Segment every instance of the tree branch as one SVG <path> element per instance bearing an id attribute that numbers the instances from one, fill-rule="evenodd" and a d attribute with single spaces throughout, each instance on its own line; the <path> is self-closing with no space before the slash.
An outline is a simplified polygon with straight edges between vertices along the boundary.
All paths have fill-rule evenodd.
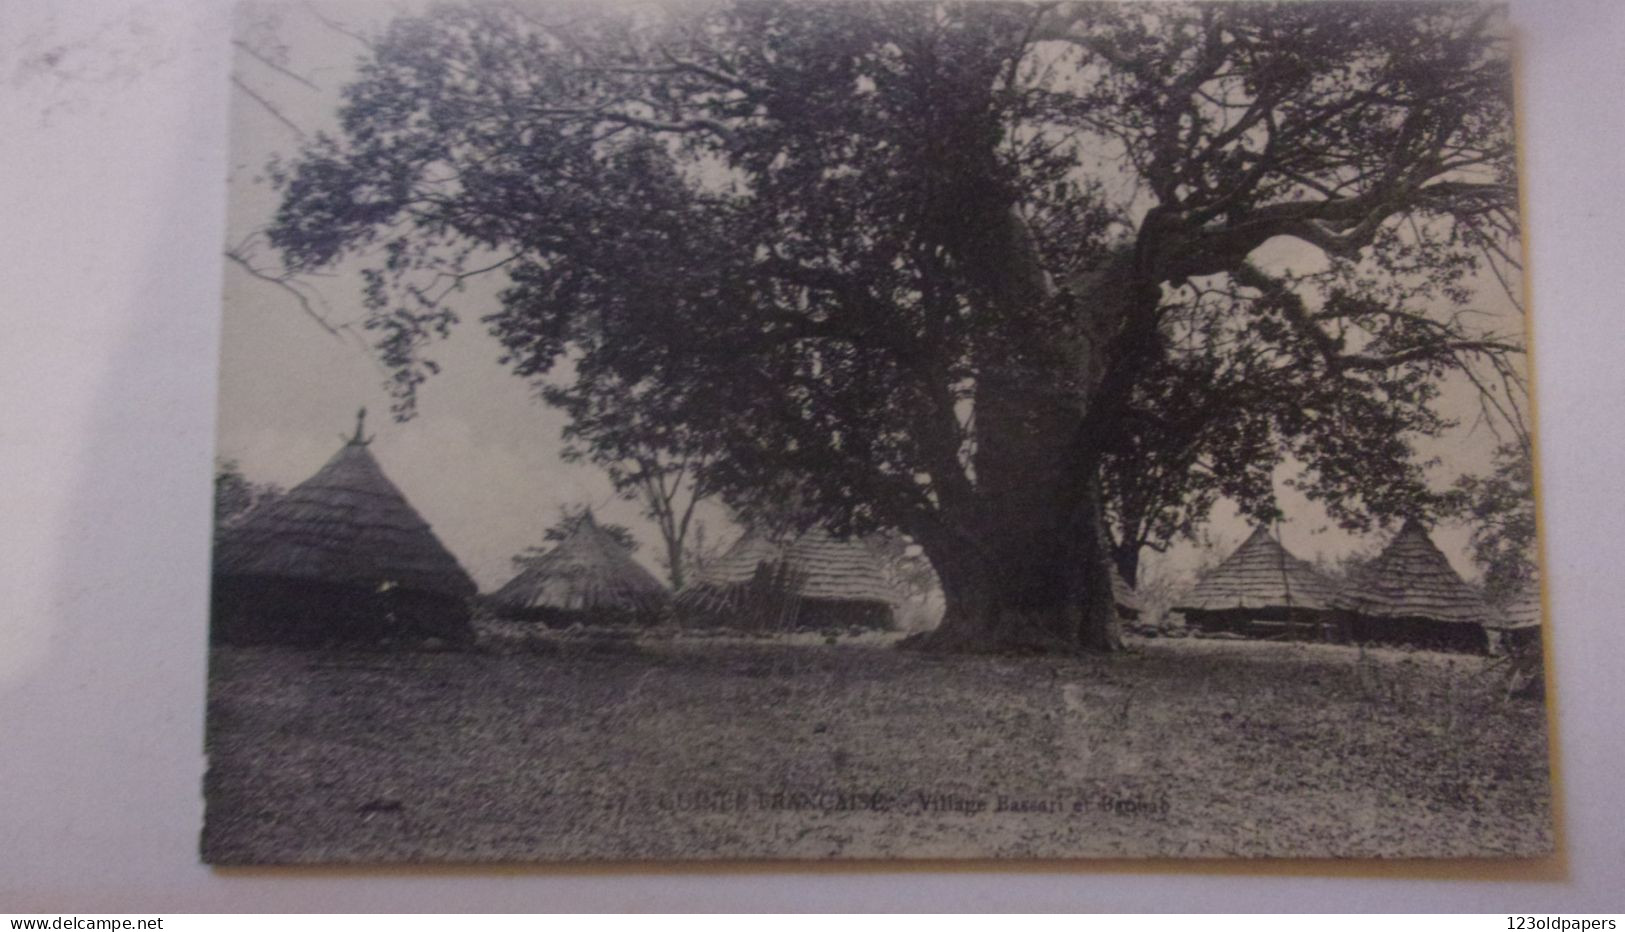
<path id="1" fill-rule="evenodd" d="M 283 114 L 276 106 L 245 83 L 237 75 L 233 74 L 230 79 L 233 85 L 258 104 L 272 116 L 290 129 L 302 140 L 307 138 L 305 131 Z"/>
<path id="2" fill-rule="evenodd" d="M 312 90 L 319 91 L 319 87 L 304 77 L 294 72 L 263 54 L 247 43 L 239 39 L 233 39 L 232 44 L 243 52 L 269 68 L 303 85 Z"/>
<path id="3" fill-rule="evenodd" d="M 339 329 L 327 321 L 312 305 L 307 296 L 295 287 L 286 279 L 262 271 L 234 250 L 226 250 L 223 255 L 255 278 L 273 285 L 292 295 L 303 311 L 324 330 L 336 338 L 342 337 Z"/>

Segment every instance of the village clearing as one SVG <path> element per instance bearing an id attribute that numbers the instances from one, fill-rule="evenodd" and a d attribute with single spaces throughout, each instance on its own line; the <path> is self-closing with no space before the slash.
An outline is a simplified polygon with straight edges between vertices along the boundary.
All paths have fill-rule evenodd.
<path id="1" fill-rule="evenodd" d="M 1507 698 L 1492 658 L 1332 645 L 1198 640 L 1134 640 L 1129 654 L 1110 658 L 933 657 L 892 649 L 884 637 L 755 639 L 508 634 L 459 652 L 355 651 L 217 647 L 212 655 L 205 858 L 215 864 L 691 859 L 722 851 L 759 858 L 1182 857 L 1413 857 L 1541 854 L 1553 845 L 1544 706 Z"/>

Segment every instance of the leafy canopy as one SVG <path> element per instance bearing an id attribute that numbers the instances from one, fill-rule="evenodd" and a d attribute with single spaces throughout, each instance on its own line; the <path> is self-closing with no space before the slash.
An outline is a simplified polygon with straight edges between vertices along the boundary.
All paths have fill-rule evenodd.
<path id="1" fill-rule="evenodd" d="M 926 528 L 971 521 L 995 463 L 994 432 L 1049 429 L 993 402 L 1008 397 L 1082 421 L 1104 468 L 1117 536 L 1149 543 L 1189 530 L 1221 493 L 1263 516 L 1273 509 L 1272 469 L 1287 458 L 1306 465 L 1297 484 L 1348 523 L 1432 507 L 1413 440 L 1451 427 L 1435 410 L 1441 379 L 1458 371 L 1517 395 L 1519 346 L 1471 315 L 1485 278 L 1515 276 L 1516 224 L 1507 56 L 1492 11 L 1464 3 L 1226 4 L 783 3 L 744 1 L 648 7 L 452 5 L 396 21 L 376 38 L 346 99 L 338 135 L 321 137 L 275 173 L 284 200 L 269 235 L 294 270 L 315 270 L 357 251 L 376 257 L 365 287 L 370 320 L 405 413 L 434 366 L 430 344 L 458 322 L 454 299 L 469 276 L 500 271 L 508 281 L 486 323 L 506 349 L 505 363 L 578 417 L 576 439 L 610 452 L 630 438 L 699 465 L 705 486 L 740 501 L 783 487 L 831 526 Z M 1315 260 L 1291 271 L 1258 259 L 1269 242 L 1291 242 Z"/>

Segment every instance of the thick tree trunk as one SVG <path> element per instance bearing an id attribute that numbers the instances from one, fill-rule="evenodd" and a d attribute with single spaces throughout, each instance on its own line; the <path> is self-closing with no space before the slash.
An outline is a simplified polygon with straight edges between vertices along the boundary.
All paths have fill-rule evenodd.
<path id="1" fill-rule="evenodd" d="M 1132 587 L 1138 587 L 1138 571 L 1141 547 L 1138 543 L 1130 541 L 1115 544 L 1112 548 L 1112 556 L 1116 569 L 1125 582 Z"/>
<path id="2" fill-rule="evenodd" d="M 984 221 L 967 226 L 977 233 L 954 250 L 989 311 L 1005 324 L 978 347 L 975 405 L 974 501 L 945 533 L 916 534 L 943 583 L 948 609 L 938 630 L 912 640 L 921 649 L 957 651 L 1116 651 L 1122 646 L 1111 582 L 1112 555 L 1105 529 L 1099 473 L 1103 452 L 1097 431 L 1111 430 L 1112 411 L 1129 389 L 1111 365 L 1123 320 L 1143 302 L 1155 307 L 1157 291 L 1135 287 L 1136 253 L 1125 250 L 1061 292 L 1043 268 L 1037 245 L 1018 210 L 993 204 L 985 208 Z"/>
<path id="3" fill-rule="evenodd" d="M 1111 556 L 1105 543 L 1097 491 L 1085 494 L 1083 504 L 1064 515 L 1058 501 L 1050 501 L 1051 508 L 999 513 L 997 525 L 935 537 L 924 545 L 943 586 L 946 603 L 945 619 L 937 629 L 909 640 L 908 646 L 930 651 L 963 652 L 1077 653 L 1084 651 L 1116 651 L 1122 646 L 1119 622 L 1111 586 Z"/>
<path id="4" fill-rule="evenodd" d="M 683 563 L 684 557 L 682 539 L 667 534 L 665 542 L 667 551 L 668 578 L 673 592 L 680 592 L 684 589 L 686 581 Z"/>
<path id="5" fill-rule="evenodd" d="M 1075 560 L 1080 569 L 1077 583 L 1082 589 L 1074 595 L 1084 605 L 1084 620 L 1080 635 L 1084 648 L 1092 651 L 1109 652 L 1121 650 L 1123 646 L 1120 624 L 1112 582 L 1112 561 L 1099 482 L 1097 478 L 1090 482 L 1086 492 L 1086 502 L 1078 515 L 1074 536 L 1078 550 Z"/>

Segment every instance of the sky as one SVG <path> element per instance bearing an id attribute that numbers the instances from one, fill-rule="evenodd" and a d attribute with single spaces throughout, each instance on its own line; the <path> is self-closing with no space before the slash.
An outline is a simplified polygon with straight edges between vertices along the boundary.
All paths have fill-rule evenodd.
<path id="1" fill-rule="evenodd" d="M 293 486 L 317 470 L 353 431 L 356 409 L 366 406 L 373 451 L 386 472 L 486 592 L 512 575 L 511 556 L 537 543 L 565 505 L 591 505 L 602 520 L 626 525 L 643 544 L 635 556 L 658 575 L 659 534 L 634 503 L 617 498 L 601 470 L 559 459 L 565 416 L 536 400 L 528 386 L 499 363 L 500 347 L 476 319 L 495 306 L 496 280 L 476 281 L 456 300 L 465 322 L 431 352 L 443 370 L 420 389 L 417 416 L 403 423 L 390 419 L 386 375 L 361 330 L 359 262 L 310 281 L 316 311 L 342 328 L 337 337 L 315 322 L 289 293 L 228 262 L 224 285 L 218 457 L 236 461 L 251 480 Z M 363 48 L 354 38 L 320 21 L 302 4 L 241 8 L 242 37 L 270 54 L 271 64 L 238 52 L 233 90 L 228 245 L 241 243 L 271 219 L 277 199 L 262 177 L 268 158 L 294 154 L 302 136 L 334 128 L 336 105 Z M 1332 559 L 1382 543 L 1384 535 L 1352 536 L 1338 529 L 1318 507 L 1279 485 L 1292 470 L 1282 467 L 1277 484 L 1288 519 L 1280 528 L 1286 547 L 1304 559 Z M 1497 441 L 1487 431 L 1460 429 L 1421 450 L 1443 461 L 1431 473 L 1441 484 L 1473 464 L 1484 464 Z M 322 5 L 323 16 L 351 30 L 383 23 L 400 4 Z M 1182 542 L 1165 554 L 1145 554 L 1146 571 L 1186 577 L 1211 554 Z M 1227 503 L 1219 503 L 1206 534 L 1221 554 L 1242 541 L 1250 529 Z M 1433 536 L 1459 572 L 1471 579 L 1479 574 L 1468 557 L 1468 528 L 1444 524 Z M 1478 406 L 1471 386 L 1458 378 L 1445 386 L 1444 410 L 1471 425 Z M 719 507 L 708 505 L 698 514 L 712 540 L 736 535 Z M 1265 261 L 1304 269 L 1308 255 L 1277 243 L 1265 246 Z M 1516 325 L 1516 311 L 1505 298 L 1485 288 L 1485 307 Z M 266 267 L 275 261 L 261 245 L 251 256 Z"/>

